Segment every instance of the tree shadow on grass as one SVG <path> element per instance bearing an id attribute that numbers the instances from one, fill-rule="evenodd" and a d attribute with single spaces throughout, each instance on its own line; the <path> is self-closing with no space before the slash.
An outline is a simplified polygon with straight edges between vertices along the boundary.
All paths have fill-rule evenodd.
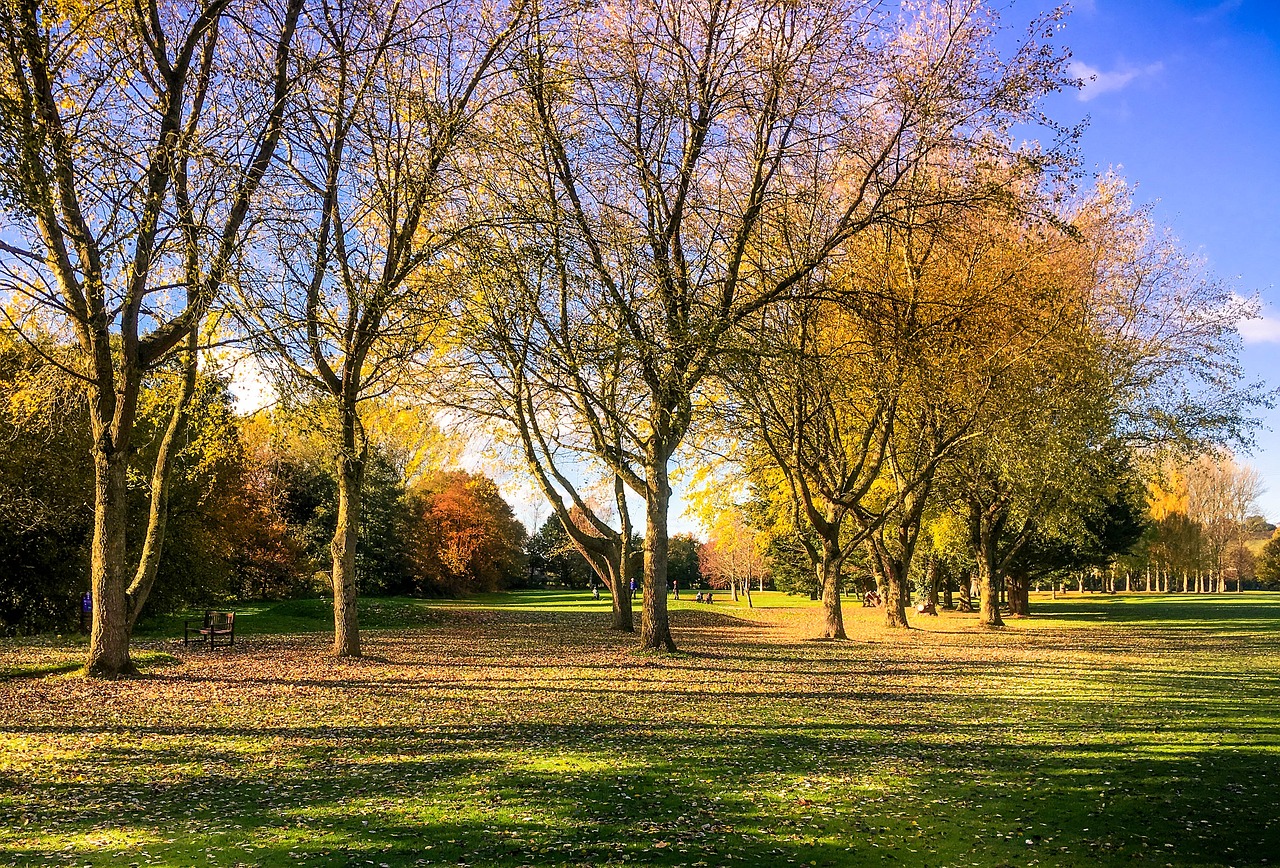
<path id="1" fill-rule="evenodd" d="M 707 734 L 591 724 L 433 728 L 313 728 L 167 733 L 177 743 L 151 746 L 139 731 L 121 733 L 132 740 L 95 753 L 81 772 L 130 770 L 107 783 L 35 782 L 3 796 L 22 827 L 5 832 L 0 854 L 24 862 L 60 856 L 68 843 L 79 864 L 126 864 L 142 850 L 170 864 L 364 864 L 572 865 L 622 863 L 667 866 L 739 862 L 752 865 L 1009 864 L 1116 865 L 1148 860 L 1179 865 L 1260 864 L 1280 851 L 1280 827 L 1270 807 L 1280 802 L 1280 759 L 1273 751 L 1202 745 L 1181 755 L 1156 754 L 1101 742 L 1085 745 L 1043 739 L 968 750 L 963 737 L 950 739 L 903 724 L 882 727 L 720 726 Z M 277 766 L 242 753 L 244 740 L 293 740 Z M 132 835 L 140 846 L 97 849 L 96 839 L 111 829 Z"/>

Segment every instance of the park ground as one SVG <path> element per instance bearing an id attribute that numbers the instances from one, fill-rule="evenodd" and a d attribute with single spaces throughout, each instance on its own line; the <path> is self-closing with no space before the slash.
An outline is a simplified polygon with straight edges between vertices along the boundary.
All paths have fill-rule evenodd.
<path id="1" fill-rule="evenodd" d="M 879 626 L 879 611 L 847 607 L 851 642 L 807 641 L 812 603 L 759 594 L 755 611 L 720 599 L 711 607 L 673 602 L 678 655 L 640 654 L 633 637 L 607 631 L 606 603 L 571 594 L 512 594 L 451 603 L 397 600 L 364 601 L 365 660 L 339 663 L 327 658 L 326 608 L 319 600 L 240 608 L 235 649 L 183 649 L 179 620 L 163 621 L 137 642 L 144 677 L 105 683 L 84 680 L 75 670 L 81 647 L 54 637 L 0 642 L 0 864 L 243 866 L 328 865 L 525 865 L 796 866 L 1261 865 L 1280 860 L 1280 595 L 1032 597 L 1035 616 L 986 633 L 958 612 L 914 619 L 920 628 L 898 634 Z"/>

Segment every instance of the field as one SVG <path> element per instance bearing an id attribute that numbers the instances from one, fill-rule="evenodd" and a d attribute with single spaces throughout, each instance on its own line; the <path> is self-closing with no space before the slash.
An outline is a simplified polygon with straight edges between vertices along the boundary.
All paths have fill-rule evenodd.
<path id="1" fill-rule="evenodd" d="M 135 865 L 657 865 L 666 866 L 777 865 L 1261 865 L 1280 858 L 1280 595 L 1033 597 L 1034 616 L 998 632 L 977 631 L 971 616 L 945 613 L 902 635 L 880 628 L 876 611 L 847 607 L 852 642 L 806 641 L 810 603 L 758 594 L 758 606 L 672 604 L 679 655 L 638 654 L 632 637 L 609 633 L 605 606 L 582 595 L 520 594 L 448 604 L 401 600 L 365 601 L 366 660 L 339 664 L 326 659 L 325 606 L 317 600 L 241 609 L 234 650 L 182 649 L 179 621 L 163 621 L 137 643 L 146 677 L 112 683 L 87 682 L 73 671 L 81 649 L 59 638 L 0 642 L 0 864 Z"/>

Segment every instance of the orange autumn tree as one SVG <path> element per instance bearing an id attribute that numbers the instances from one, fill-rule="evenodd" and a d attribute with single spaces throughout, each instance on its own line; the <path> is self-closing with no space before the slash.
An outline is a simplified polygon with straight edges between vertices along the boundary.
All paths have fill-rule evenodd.
<path id="1" fill-rule="evenodd" d="M 487 477 L 460 471 L 434 472 L 412 486 L 408 494 L 409 525 L 407 549 L 418 592 L 451 594 L 499 590 L 524 573 L 526 531 L 500 493 L 495 483 Z"/>

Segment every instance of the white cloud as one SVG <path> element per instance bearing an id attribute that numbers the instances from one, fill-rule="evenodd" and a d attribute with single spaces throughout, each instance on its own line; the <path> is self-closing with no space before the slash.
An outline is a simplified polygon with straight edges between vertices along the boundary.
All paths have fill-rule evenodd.
<path id="1" fill-rule="evenodd" d="M 1275 343 L 1280 343 L 1280 316 L 1273 309 L 1264 308 L 1254 317 L 1239 320 L 1238 330 L 1244 342 L 1248 344 Z"/>
<path id="2" fill-rule="evenodd" d="M 1078 95 L 1080 101 L 1089 101 L 1104 93 L 1122 90 L 1136 80 L 1157 75 L 1163 70 L 1163 62 L 1156 62 L 1143 67 L 1126 66 L 1110 71 L 1101 70 L 1081 61 L 1073 61 L 1068 69 L 1071 75 L 1082 80 L 1084 84 Z"/>

